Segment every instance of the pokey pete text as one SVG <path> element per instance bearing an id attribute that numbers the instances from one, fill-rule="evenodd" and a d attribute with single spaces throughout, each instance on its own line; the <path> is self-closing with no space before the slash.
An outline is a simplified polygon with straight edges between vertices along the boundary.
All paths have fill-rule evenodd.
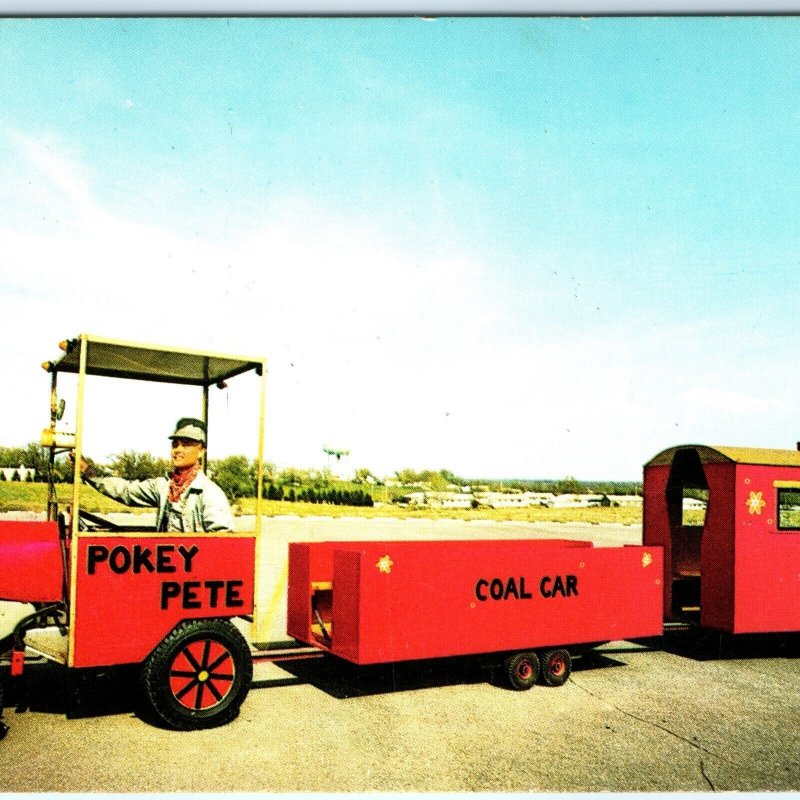
<path id="1" fill-rule="evenodd" d="M 160 544 L 152 547 L 137 544 L 130 546 L 120 544 L 110 548 L 104 545 L 91 545 L 87 548 L 86 575 L 95 575 L 100 570 L 105 569 L 117 575 L 134 574 L 192 573 L 194 560 L 200 549 L 197 545 L 190 546 L 166 544 Z M 207 606 L 211 608 L 235 608 L 243 606 L 243 600 L 241 596 L 242 580 L 163 580 L 160 589 L 160 609 L 167 610 L 173 602 L 185 609 L 198 609 Z"/>

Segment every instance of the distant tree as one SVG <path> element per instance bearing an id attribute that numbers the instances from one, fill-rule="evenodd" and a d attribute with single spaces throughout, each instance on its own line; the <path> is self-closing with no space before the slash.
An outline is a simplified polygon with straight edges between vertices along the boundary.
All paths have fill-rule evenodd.
<path id="1" fill-rule="evenodd" d="M 355 473 L 354 482 L 359 484 L 368 483 L 378 483 L 377 479 L 370 469 L 366 468 L 358 468 Z"/>
<path id="2" fill-rule="evenodd" d="M 283 500 L 283 494 L 282 490 L 273 483 L 269 483 L 265 490 L 265 495 L 267 499 L 272 500 Z"/>
<path id="3" fill-rule="evenodd" d="M 46 479 L 49 467 L 49 461 L 50 453 L 49 449 L 43 447 L 37 442 L 30 442 L 24 449 L 24 457 L 21 463 L 26 467 L 30 469 L 34 469 L 36 473 L 35 480 L 42 480 Z"/>
<path id="4" fill-rule="evenodd" d="M 574 494 L 581 493 L 582 488 L 580 482 L 573 477 L 569 476 L 558 481 L 555 486 L 555 494 Z"/>
<path id="5" fill-rule="evenodd" d="M 451 482 L 443 475 L 444 470 L 438 472 L 434 472 L 429 470 L 423 473 L 425 483 L 428 483 L 433 491 L 445 491 Z"/>
<path id="6" fill-rule="evenodd" d="M 252 497 L 256 495 L 256 487 L 250 463 L 245 456 L 236 455 L 212 462 L 213 470 L 213 479 L 223 490 L 228 497 L 235 500 L 244 497 Z"/>
<path id="7" fill-rule="evenodd" d="M 308 475 L 307 480 L 309 480 L 313 488 L 317 490 L 325 489 L 330 487 L 334 480 L 334 476 L 330 468 L 326 467 L 319 470 L 311 471 Z"/>
<path id="8" fill-rule="evenodd" d="M 459 486 L 464 484 L 464 480 L 456 475 L 451 471 L 446 469 L 441 469 L 438 474 L 446 481 L 450 484 L 454 484 Z"/>
<path id="9" fill-rule="evenodd" d="M 414 485 L 420 482 L 421 479 L 420 474 L 409 468 L 403 469 L 395 472 L 398 482 L 405 486 Z"/>
<path id="10" fill-rule="evenodd" d="M 277 482 L 281 487 L 285 487 L 289 486 L 298 487 L 307 481 L 308 473 L 293 467 L 291 467 L 281 471 L 277 476 Z"/>
<path id="11" fill-rule="evenodd" d="M 164 458 L 157 458 L 148 453 L 138 452 L 131 450 L 127 450 L 113 456 L 109 465 L 111 470 L 117 475 L 128 480 L 141 480 L 162 475 L 170 470 L 170 462 Z"/>
<path id="12" fill-rule="evenodd" d="M 0 447 L 0 467 L 19 467 L 22 463 L 24 466 L 25 452 L 25 448 L 19 447 Z"/>
<path id="13" fill-rule="evenodd" d="M 263 484 L 271 483 L 270 484 L 277 482 L 277 474 L 276 464 L 269 462 L 263 462 L 262 467 Z M 252 469 L 254 476 L 257 476 L 257 469 L 258 465 L 256 460 L 253 461 Z"/>

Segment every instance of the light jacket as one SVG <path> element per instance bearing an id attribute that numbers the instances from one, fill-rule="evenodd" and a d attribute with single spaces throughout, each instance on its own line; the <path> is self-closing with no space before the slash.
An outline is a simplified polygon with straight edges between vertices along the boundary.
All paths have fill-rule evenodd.
<path id="1" fill-rule="evenodd" d="M 233 515 L 227 499 L 222 489 L 203 473 L 199 472 L 185 491 L 183 498 L 182 518 L 184 531 L 190 532 L 233 531 Z M 87 477 L 86 481 L 103 494 L 128 506 L 137 507 L 156 507 L 156 529 L 160 531 L 164 529 L 168 511 L 168 500 L 170 480 L 164 476 L 143 480 L 130 480 L 114 477 Z"/>

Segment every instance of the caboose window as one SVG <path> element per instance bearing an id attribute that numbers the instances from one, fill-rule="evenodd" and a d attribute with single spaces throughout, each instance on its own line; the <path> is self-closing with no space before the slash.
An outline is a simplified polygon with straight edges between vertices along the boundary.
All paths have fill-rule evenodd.
<path id="1" fill-rule="evenodd" d="M 778 530 L 800 530 L 800 488 L 778 488 Z"/>

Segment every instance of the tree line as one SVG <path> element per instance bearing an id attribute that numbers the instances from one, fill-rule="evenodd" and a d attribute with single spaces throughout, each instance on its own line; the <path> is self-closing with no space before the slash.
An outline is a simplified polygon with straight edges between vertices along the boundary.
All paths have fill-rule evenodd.
<path id="1" fill-rule="evenodd" d="M 339 481 L 329 470 L 301 470 L 294 467 L 278 471 L 273 463 L 265 463 L 263 467 L 262 498 L 277 500 L 359 506 L 373 506 L 372 494 L 362 488 L 369 470 L 360 470 L 354 482 Z M 256 497 L 257 491 L 258 463 L 241 455 L 234 455 L 222 459 L 210 460 L 206 470 L 231 500 Z M 127 450 L 112 456 L 107 463 L 93 462 L 100 470 L 128 480 L 141 480 L 167 474 L 171 468 L 170 460 L 149 453 Z M 49 465 L 49 450 L 35 443 L 22 447 L 0 447 L 0 466 L 25 467 L 36 470 L 35 481 L 47 481 Z M 55 459 L 55 482 L 71 482 L 73 475 L 72 463 L 63 455 Z"/>
<path id="2" fill-rule="evenodd" d="M 291 467 L 279 470 L 271 462 L 264 462 L 262 496 L 268 499 L 350 505 L 373 505 L 373 486 L 382 486 L 383 482 L 367 468 L 356 469 L 353 481 L 340 481 L 328 468 L 307 470 Z M 416 471 L 406 467 L 395 472 L 393 482 L 399 485 L 395 490 L 401 493 L 409 487 L 424 487 L 434 491 L 443 491 L 453 487 L 471 486 L 473 490 L 551 492 L 555 494 L 586 493 L 612 495 L 642 493 L 642 482 L 582 481 L 570 476 L 559 479 L 496 479 L 466 478 L 446 469 Z M 257 491 L 257 462 L 242 455 L 235 455 L 220 459 L 211 459 L 206 470 L 232 500 L 255 496 Z M 108 463 L 100 465 L 115 475 L 131 480 L 139 480 L 165 474 L 170 471 L 170 460 L 144 452 L 127 450 L 110 457 Z M 36 470 L 36 481 L 48 479 L 49 450 L 34 442 L 22 447 L 0 447 L 0 467 L 25 467 Z M 65 456 L 60 456 L 55 463 L 56 482 L 70 482 L 72 478 L 72 465 Z"/>
<path id="3" fill-rule="evenodd" d="M 403 469 L 395 473 L 398 481 L 405 486 L 425 486 L 434 491 L 441 491 L 453 486 L 469 486 L 474 490 L 478 489 L 486 491 L 512 491 L 563 494 L 642 495 L 642 483 L 635 481 L 590 481 L 580 480 L 570 476 L 558 479 L 491 479 L 459 476 L 444 468 L 438 471 L 427 470 L 418 472 L 411 469 Z"/>

